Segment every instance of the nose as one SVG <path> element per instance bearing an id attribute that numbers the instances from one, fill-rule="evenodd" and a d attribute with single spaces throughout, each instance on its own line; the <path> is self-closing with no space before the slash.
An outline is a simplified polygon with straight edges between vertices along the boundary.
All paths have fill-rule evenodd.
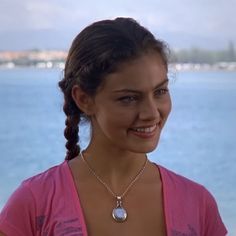
<path id="1" fill-rule="evenodd" d="M 140 104 L 139 115 L 139 119 L 142 120 L 151 121 L 155 120 L 159 120 L 160 118 L 160 110 L 159 112 L 157 101 L 152 98 L 147 98 Z"/>

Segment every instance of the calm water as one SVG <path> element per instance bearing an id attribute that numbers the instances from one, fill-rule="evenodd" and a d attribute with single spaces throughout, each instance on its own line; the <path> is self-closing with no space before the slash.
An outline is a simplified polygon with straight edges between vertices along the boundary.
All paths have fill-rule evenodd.
<path id="1" fill-rule="evenodd" d="M 173 101 L 173 108 L 172 113 L 163 132 L 158 149 L 149 155 L 151 159 L 166 167 L 198 182 L 204 185 L 212 192 L 216 199 L 223 219 L 229 231 L 231 236 L 236 236 L 236 189 L 235 185 L 236 171 L 236 72 L 182 72 L 177 74 L 175 80 L 171 83 L 170 88 Z M 0 175 L 0 210 L 12 192 L 22 180 L 63 161 L 65 152 L 63 134 L 64 124 L 64 115 L 62 111 L 62 96 L 57 87 L 57 83 L 61 76 L 60 70 L 21 69 L 13 70 L 0 70 L 0 150 L 1 156 Z M 86 134 L 82 146 L 86 145 Z"/>

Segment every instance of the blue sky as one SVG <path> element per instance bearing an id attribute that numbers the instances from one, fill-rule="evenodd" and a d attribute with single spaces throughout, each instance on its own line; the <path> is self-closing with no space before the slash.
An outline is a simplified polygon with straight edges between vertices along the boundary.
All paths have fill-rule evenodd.
<path id="1" fill-rule="evenodd" d="M 226 47 L 231 39 L 236 45 L 236 0 L 135 0 L 118 0 L 116 1 L 108 0 L 17 0 L 0 0 L 0 50 L 17 50 L 37 48 L 40 49 L 68 49 L 72 40 L 81 29 L 94 21 L 119 16 L 129 16 L 134 18 L 153 32 L 158 37 L 168 42 L 172 48 L 180 48 L 199 47 L 213 49 L 221 49 Z"/>

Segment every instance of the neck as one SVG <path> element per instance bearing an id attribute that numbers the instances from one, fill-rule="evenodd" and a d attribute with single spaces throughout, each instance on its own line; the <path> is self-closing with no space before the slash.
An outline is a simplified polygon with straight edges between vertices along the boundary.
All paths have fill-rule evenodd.
<path id="1" fill-rule="evenodd" d="M 115 150 L 107 149 L 105 150 L 95 149 L 88 147 L 83 153 L 84 158 L 89 165 L 99 177 L 111 187 L 114 191 L 118 193 L 122 191 L 124 187 L 128 185 L 142 168 L 144 164 L 146 159 L 146 155 L 144 154 L 128 152 L 123 150 Z"/>

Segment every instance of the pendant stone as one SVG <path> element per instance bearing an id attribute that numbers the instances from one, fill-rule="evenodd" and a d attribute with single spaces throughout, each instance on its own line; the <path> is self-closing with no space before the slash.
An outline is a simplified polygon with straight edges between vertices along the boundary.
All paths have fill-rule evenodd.
<path id="1" fill-rule="evenodd" d="M 126 210 L 122 207 L 122 202 L 121 197 L 117 196 L 117 204 L 116 208 L 113 209 L 112 214 L 114 220 L 118 222 L 124 222 L 127 218 L 127 214 Z"/>

